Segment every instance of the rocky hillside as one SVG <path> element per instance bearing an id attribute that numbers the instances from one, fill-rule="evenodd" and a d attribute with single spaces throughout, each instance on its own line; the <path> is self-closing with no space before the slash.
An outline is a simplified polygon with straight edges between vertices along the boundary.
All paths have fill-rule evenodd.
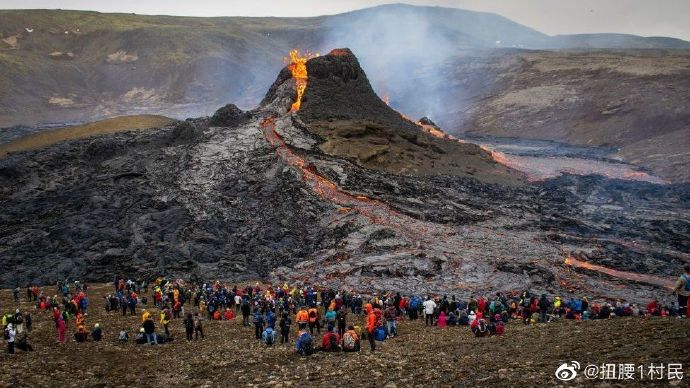
<path id="1" fill-rule="evenodd" d="M 289 112 L 295 96 L 295 82 L 283 68 L 258 108 L 245 112 L 230 104 L 209 117 L 189 120 L 154 129 L 104 135 L 95 138 L 67 141 L 45 149 L 11 154 L 0 161 L 0 261 L 7 270 L 0 275 L 0 285 L 9 286 L 31 281 L 46 283 L 66 277 L 95 281 L 109 280 L 114 273 L 145 278 L 163 273 L 181 277 L 262 278 L 297 281 L 307 278 L 316 283 L 356 289 L 459 290 L 468 293 L 530 288 L 558 293 L 587 292 L 594 296 L 642 300 L 652 298 L 689 257 L 688 187 L 608 180 L 604 178 L 567 176 L 528 186 L 511 170 L 493 160 L 485 150 L 470 144 L 442 143 L 377 100 L 357 59 L 347 50 L 339 50 L 307 62 L 308 84 L 301 111 Z M 387 168 L 367 169 L 367 160 L 327 144 L 352 144 L 373 149 L 391 135 L 397 142 L 376 155 Z M 568 256 L 622 271 L 611 275 L 589 270 L 574 270 L 563 260 Z M 424 168 L 430 160 L 449 163 L 436 173 Z M 371 111 L 356 106 L 366 103 Z"/>

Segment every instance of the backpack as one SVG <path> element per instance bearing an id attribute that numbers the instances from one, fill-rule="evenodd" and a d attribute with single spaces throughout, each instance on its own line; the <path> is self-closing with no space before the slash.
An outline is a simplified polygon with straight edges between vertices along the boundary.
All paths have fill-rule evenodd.
<path id="1" fill-rule="evenodd" d="M 4 338 L 5 340 L 9 340 L 10 339 L 10 335 L 9 328 L 6 328 L 4 331 Z"/>
<path id="2" fill-rule="evenodd" d="M 377 328 L 383 326 L 383 322 L 381 310 L 379 309 L 374 309 L 373 312 L 375 316 L 374 328 L 375 327 Z"/>
<path id="3" fill-rule="evenodd" d="M 299 351 L 300 355 L 305 356 L 311 355 L 313 352 L 313 340 L 310 334 L 306 332 L 301 335 L 299 339 L 300 342 L 300 346 Z"/>
<path id="4" fill-rule="evenodd" d="M 330 351 L 334 351 L 338 350 L 337 337 L 335 334 L 331 333 L 330 335 L 329 333 L 329 349 Z"/>
<path id="5" fill-rule="evenodd" d="M 19 325 L 23 324 L 23 318 L 21 314 L 17 314 L 19 315 L 15 315 L 14 319 L 14 323 L 17 325 Z"/>
<path id="6" fill-rule="evenodd" d="M 384 341 L 386 338 L 386 332 L 384 328 L 382 327 L 378 327 L 374 332 L 374 337 L 376 341 Z"/>
<path id="7" fill-rule="evenodd" d="M 685 291 L 690 291 L 690 277 L 686 275 L 683 275 L 683 278 L 684 276 L 686 282 L 685 287 Z"/>
<path id="8" fill-rule="evenodd" d="M 316 322 L 317 318 L 317 313 L 316 309 L 310 309 L 309 312 L 309 321 L 313 323 L 314 322 Z"/>
<path id="9" fill-rule="evenodd" d="M 419 306 L 419 299 L 415 298 L 412 298 L 409 304 L 410 309 L 415 310 L 417 310 Z"/>
<path id="10" fill-rule="evenodd" d="M 356 350 L 357 345 L 357 341 L 352 333 L 346 332 L 343 336 L 343 348 L 347 350 Z"/>

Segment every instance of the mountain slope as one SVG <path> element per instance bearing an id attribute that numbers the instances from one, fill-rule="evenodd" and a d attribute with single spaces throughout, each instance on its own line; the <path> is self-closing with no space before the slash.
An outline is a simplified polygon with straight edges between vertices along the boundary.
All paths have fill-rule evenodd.
<path id="1" fill-rule="evenodd" d="M 297 47 L 314 51 L 328 51 L 334 47 L 351 47 L 373 79 L 376 90 L 396 92 L 399 84 L 419 65 L 439 63 L 455 55 L 462 49 L 480 49 L 508 47 L 543 48 L 579 46 L 571 41 L 561 43 L 565 37 L 550 37 L 497 15 L 436 7 L 416 7 L 398 4 L 377 7 L 338 15 L 313 18 L 203 18 L 115 14 L 75 11 L 0 11 L 0 107 L 0 127 L 22 124 L 92 120 L 120 114 L 151 113 L 181 118 L 192 115 L 211 114 L 213 107 L 232 101 L 245 108 L 254 107 L 282 65 L 282 58 L 289 49 Z M 683 47 L 683 42 L 637 37 L 620 42 L 620 36 L 598 38 L 597 48 L 612 44 L 616 47 Z"/>

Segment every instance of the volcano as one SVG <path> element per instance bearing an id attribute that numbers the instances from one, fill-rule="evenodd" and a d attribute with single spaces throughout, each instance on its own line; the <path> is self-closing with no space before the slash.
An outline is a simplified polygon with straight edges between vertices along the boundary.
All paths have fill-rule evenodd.
<path id="1" fill-rule="evenodd" d="M 0 261 L 6 270 L 0 276 L 0 286 L 12 287 L 30 282 L 49 283 L 65 278 L 107 282 L 115 273 L 136 278 L 164 275 L 203 279 L 267 279 L 277 281 L 301 281 L 356 290 L 384 289 L 468 293 L 534 289 L 566 294 L 587 292 L 594 296 L 641 300 L 655 294 L 677 267 L 690 258 L 689 187 L 618 181 L 599 177 L 564 176 L 529 185 L 520 174 L 500 162 L 479 146 L 431 133 L 440 130 L 428 118 L 416 124 L 389 107 L 374 92 L 355 55 L 349 49 L 336 49 L 326 55 L 302 61 L 307 74 L 296 76 L 296 58 L 291 58 L 256 109 L 245 112 L 230 104 L 209 118 L 196 118 L 153 129 L 64 142 L 45 149 L 13 154 L 0 161 Z M 638 272 L 653 273 L 653 278 L 629 275 Z M 616 271 L 597 271 L 613 266 Z M 590 261 L 590 266 L 572 266 Z"/>

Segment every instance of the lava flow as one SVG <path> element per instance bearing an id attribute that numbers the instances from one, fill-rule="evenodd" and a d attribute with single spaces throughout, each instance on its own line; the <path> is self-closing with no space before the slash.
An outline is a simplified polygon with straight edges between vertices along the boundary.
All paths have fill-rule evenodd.
<path id="1" fill-rule="evenodd" d="M 306 61 L 319 54 L 311 55 L 307 54 L 301 57 L 298 50 L 294 49 L 289 52 L 289 58 L 285 58 L 288 63 L 288 67 L 296 84 L 296 98 L 291 107 L 290 112 L 295 112 L 300 109 L 303 96 L 307 86 L 307 81 L 308 75 L 306 65 Z"/>
<path id="2" fill-rule="evenodd" d="M 266 141 L 275 148 L 278 156 L 288 165 L 297 169 L 301 176 L 302 181 L 306 183 L 320 197 L 332 203 L 352 209 L 371 220 L 372 223 L 389 227 L 399 232 L 413 242 L 418 242 L 420 233 L 425 229 L 415 220 L 397 212 L 384 203 L 361 195 L 352 195 L 341 190 L 336 184 L 320 175 L 313 166 L 304 159 L 293 152 L 276 130 L 276 118 L 267 118 L 260 123 Z"/>
<path id="3" fill-rule="evenodd" d="M 572 257 L 567 257 L 564 262 L 565 265 L 577 268 L 581 268 L 605 274 L 615 278 L 631 281 L 650 284 L 653 285 L 672 289 L 674 285 L 674 281 L 672 279 L 656 276 L 629 272 L 617 270 L 594 264 L 582 261 Z"/>

